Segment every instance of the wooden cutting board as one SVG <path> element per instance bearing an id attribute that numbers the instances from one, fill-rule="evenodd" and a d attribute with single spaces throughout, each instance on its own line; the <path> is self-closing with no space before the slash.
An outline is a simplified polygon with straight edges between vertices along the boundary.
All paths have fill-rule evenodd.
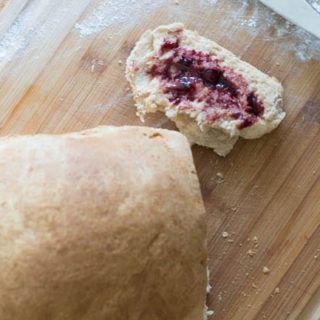
<path id="1" fill-rule="evenodd" d="M 252 8 L 245 1 L 181 0 L 177 5 L 173 0 L 147 1 L 109 0 L 108 5 L 92 0 L 8 0 L 0 2 L 0 134 L 35 133 L 58 133 L 84 129 L 103 124 L 122 125 L 142 125 L 137 117 L 124 75 L 124 62 L 135 42 L 144 30 L 159 25 L 179 20 L 204 35 L 215 40 L 258 68 L 280 79 L 285 86 L 285 106 L 287 117 L 278 129 L 259 140 L 238 142 L 233 152 L 226 158 L 219 158 L 210 150 L 194 146 L 193 151 L 208 216 L 208 233 L 210 278 L 213 288 L 207 305 L 216 312 L 212 319 L 221 320 L 285 319 L 320 320 L 320 62 L 315 60 L 302 62 L 298 60 L 296 46 L 292 49 L 275 24 L 264 29 L 264 19 L 256 20 L 254 15 L 271 15 L 266 8 L 254 4 Z M 172 124 L 161 115 L 153 115 L 144 125 L 171 128 Z M 283 25 L 283 21 L 274 16 L 276 21 Z"/>

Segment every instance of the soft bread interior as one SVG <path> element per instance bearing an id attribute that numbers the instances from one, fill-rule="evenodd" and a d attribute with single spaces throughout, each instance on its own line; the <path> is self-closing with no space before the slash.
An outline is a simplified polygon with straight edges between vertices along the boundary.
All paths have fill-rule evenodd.
<path id="1" fill-rule="evenodd" d="M 220 156 L 226 156 L 232 149 L 234 145 L 238 140 L 238 136 L 231 136 L 224 132 L 210 127 L 211 126 L 203 125 L 200 128 L 188 115 L 179 114 L 173 120 L 180 132 L 186 136 L 191 144 L 195 143 L 199 145 L 211 148 Z"/>
<path id="2" fill-rule="evenodd" d="M 165 112 L 167 116 L 175 122 L 180 131 L 184 133 L 191 142 L 212 148 L 220 155 L 224 156 L 230 152 L 239 137 L 250 139 L 258 138 L 276 128 L 285 117 L 285 113 L 282 109 L 282 98 L 283 88 L 278 80 L 260 71 L 251 65 L 241 60 L 232 53 L 215 42 L 199 35 L 196 31 L 187 30 L 182 23 L 175 23 L 168 25 L 160 26 L 153 30 L 149 30 L 143 34 L 130 54 L 127 61 L 126 76 L 132 88 L 138 114 L 142 120 L 146 113 L 159 111 Z M 221 66 L 230 68 L 237 74 L 242 77 L 247 84 L 247 88 L 263 103 L 264 111 L 257 121 L 247 127 L 239 126 L 239 119 L 227 116 L 211 123 L 205 121 L 204 108 L 198 100 L 190 100 L 186 102 L 188 111 L 177 111 L 177 107 L 166 95 L 161 83 L 163 77 L 150 77 L 150 69 L 158 58 L 165 60 L 171 52 L 167 52 L 161 57 L 161 47 L 166 39 L 172 41 L 179 38 L 179 47 L 212 55 L 214 59 L 218 59 Z"/>

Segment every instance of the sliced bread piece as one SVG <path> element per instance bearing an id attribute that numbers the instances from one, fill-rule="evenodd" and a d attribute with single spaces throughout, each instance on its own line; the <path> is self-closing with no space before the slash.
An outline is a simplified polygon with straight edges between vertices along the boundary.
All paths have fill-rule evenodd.
<path id="1" fill-rule="evenodd" d="M 250 139 L 258 138 L 276 128 L 285 116 L 282 106 L 282 96 L 283 88 L 279 81 L 258 70 L 251 65 L 241 60 L 229 51 L 210 40 L 201 36 L 196 32 L 185 29 L 182 23 L 174 23 L 169 25 L 159 27 L 152 31 L 145 32 L 137 43 L 127 60 L 126 76 L 132 88 L 137 109 L 137 113 L 143 121 L 145 113 L 160 111 L 164 112 L 168 118 L 173 120 L 180 131 L 187 136 L 190 142 L 213 148 L 217 154 L 224 156 L 230 152 L 239 137 Z"/>

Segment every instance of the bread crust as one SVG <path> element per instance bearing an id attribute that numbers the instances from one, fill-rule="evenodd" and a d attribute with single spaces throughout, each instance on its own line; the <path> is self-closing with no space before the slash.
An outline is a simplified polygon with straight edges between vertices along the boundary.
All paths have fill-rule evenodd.
<path id="1" fill-rule="evenodd" d="M 187 140 L 178 132 L 142 127 L 101 127 L 81 132 L 61 135 L 43 135 L 8 137 L 0 139 L 0 320 L 124 320 L 202 320 L 206 291 L 206 237 L 205 214 L 191 152 Z"/>
<path id="2" fill-rule="evenodd" d="M 282 98 L 283 88 L 278 80 L 260 71 L 251 65 L 241 60 L 232 53 L 215 42 L 199 35 L 197 32 L 185 29 L 184 25 L 180 23 L 174 23 L 169 25 L 161 26 L 153 30 L 146 31 L 138 41 L 127 59 L 126 76 L 132 89 L 137 109 L 137 114 L 143 119 L 146 113 L 160 111 L 164 112 L 168 118 L 176 122 L 178 128 L 192 142 L 212 148 L 220 155 L 225 155 L 230 152 L 239 137 L 250 139 L 258 138 L 276 128 L 286 115 L 282 109 Z M 257 122 L 245 128 L 239 128 L 237 119 L 224 117 L 211 123 L 204 122 L 204 116 L 200 108 L 198 112 L 194 109 L 181 112 L 169 101 L 166 95 L 162 90 L 160 82 L 155 78 L 151 79 L 147 72 L 154 62 L 165 39 L 171 39 L 175 37 L 179 38 L 181 47 L 196 50 L 210 55 L 220 61 L 220 65 L 232 68 L 235 72 L 243 77 L 248 84 L 249 89 L 257 95 L 264 105 L 264 112 Z M 181 118 L 181 113 L 189 115 Z M 222 139 L 224 143 L 220 144 Z"/>

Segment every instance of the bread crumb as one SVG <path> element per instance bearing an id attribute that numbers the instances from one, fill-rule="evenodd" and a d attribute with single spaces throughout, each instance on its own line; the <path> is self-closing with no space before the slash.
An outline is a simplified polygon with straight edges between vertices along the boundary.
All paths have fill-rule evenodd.
<path id="1" fill-rule="evenodd" d="M 263 269 L 263 273 L 265 274 L 269 274 L 270 273 L 270 269 L 268 267 L 264 266 Z"/>
<path id="2" fill-rule="evenodd" d="M 216 173 L 217 181 L 215 181 L 219 184 L 223 183 L 224 181 L 224 176 L 221 172 L 217 172 L 219 173 Z"/>
<path id="3" fill-rule="evenodd" d="M 118 61 L 119 66 L 120 65 L 122 65 L 122 60 L 120 58 Z"/>
<path id="4" fill-rule="evenodd" d="M 247 254 L 251 257 L 253 257 L 256 253 L 256 252 L 250 249 L 247 251 Z"/>
<path id="5" fill-rule="evenodd" d="M 214 312 L 213 310 L 207 310 L 206 314 L 208 315 L 206 316 L 211 316 L 215 313 Z"/>
<path id="6" fill-rule="evenodd" d="M 253 281 L 252 286 L 252 287 L 256 289 L 257 287 L 257 286 Z"/>
<path id="7" fill-rule="evenodd" d="M 233 243 L 235 241 L 233 239 L 229 239 L 227 240 L 229 243 Z"/>
<path id="8" fill-rule="evenodd" d="M 228 238 L 229 237 L 229 233 L 225 231 L 223 232 L 222 233 L 222 237 L 224 238 Z"/>
<path id="9" fill-rule="evenodd" d="M 94 73 L 95 69 L 95 64 L 92 64 L 91 67 L 91 71 L 90 69 L 91 73 Z"/>
<path id="10" fill-rule="evenodd" d="M 275 288 L 274 292 L 275 294 L 279 294 L 280 292 L 280 290 L 278 286 L 277 288 Z"/>
<path id="11" fill-rule="evenodd" d="M 219 172 L 215 174 L 217 175 L 216 176 L 222 179 L 224 179 L 224 175 L 220 172 Z"/>
<path id="12" fill-rule="evenodd" d="M 178 5 L 180 4 L 179 0 L 175 0 L 174 2 L 177 6 Z"/>
<path id="13" fill-rule="evenodd" d="M 253 243 L 257 244 L 258 242 L 258 237 L 256 236 L 255 235 L 252 239 Z"/>

